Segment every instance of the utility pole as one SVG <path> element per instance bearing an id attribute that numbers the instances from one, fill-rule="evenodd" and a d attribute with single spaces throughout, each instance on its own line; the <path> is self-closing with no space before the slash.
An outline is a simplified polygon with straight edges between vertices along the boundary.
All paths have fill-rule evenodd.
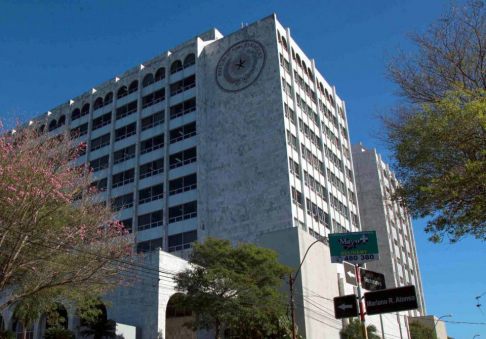
<path id="1" fill-rule="evenodd" d="M 359 265 L 355 265 L 355 272 L 356 274 L 357 284 L 359 307 L 361 323 L 362 338 L 364 339 L 368 339 L 366 324 L 364 308 L 362 292 L 360 268 L 363 264 L 357 264 Z"/>
<path id="2" fill-rule="evenodd" d="M 290 308 L 292 324 L 292 339 L 296 339 L 296 335 L 295 316 L 295 312 L 294 293 L 293 287 L 294 283 L 294 279 L 292 278 L 292 274 L 289 275 L 290 295 Z"/>

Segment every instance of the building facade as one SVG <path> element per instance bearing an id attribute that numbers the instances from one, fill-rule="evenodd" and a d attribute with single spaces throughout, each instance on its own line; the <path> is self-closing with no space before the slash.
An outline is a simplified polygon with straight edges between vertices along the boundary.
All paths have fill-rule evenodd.
<path id="1" fill-rule="evenodd" d="M 212 29 L 106 82 L 36 118 L 32 123 L 34 127 L 55 135 L 67 128 L 87 144 L 86 153 L 81 155 L 76 165 L 90 164 L 96 178 L 94 185 L 101 189 L 100 198 L 120 211 L 119 218 L 135 232 L 139 251 L 149 252 L 161 249 L 183 258 L 193 242 L 210 236 L 252 242 L 274 249 L 281 254 L 282 263 L 297 268 L 311 243 L 332 233 L 360 231 L 361 227 L 345 103 L 293 39 L 289 29 L 284 27 L 272 15 L 226 36 Z M 338 338 L 343 322 L 334 319 L 332 297 L 352 292 L 352 287 L 343 285 L 343 265 L 330 264 L 329 247 L 319 245 L 310 250 L 296 284 L 297 322 L 301 333 L 307 338 Z M 145 326 L 128 317 L 128 325 Z"/>
<path id="2" fill-rule="evenodd" d="M 415 285 L 418 301 L 419 309 L 411 311 L 397 313 L 397 318 L 400 322 L 400 330 L 406 333 L 408 326 L 408 317 L 420 317 L 426 315 L 426 311 L 417 252 L 415 242 L 413 228 L 410 215 L 391 198 L 399 185 L 394 173 L 382 159 L 381 155 L 374 149 L 368 149 L 361 142 L 352 146 L 356 182 L 360 207 L 360 213 L 363 230 L 376 230 L 379 244 L 380 260 L 366 264 L 368 269 L 384 274 L 387 288 L 392 288 L 410 285 Z"/>

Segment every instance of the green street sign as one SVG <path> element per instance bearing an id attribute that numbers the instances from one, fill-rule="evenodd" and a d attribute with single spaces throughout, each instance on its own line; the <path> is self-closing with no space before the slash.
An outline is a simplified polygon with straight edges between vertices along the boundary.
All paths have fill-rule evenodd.
<path id="1" fill-rule="evenodd" d="M 329 234 L 329 243 L 331 255 L 331 263 L 342 263 L 345 261 L 354 264 L 360 264 L 376 260 L 379 260 L 379 254 L 376 231 L 362 231 L 364 232 L 341 233 L 333 233 Z"/>

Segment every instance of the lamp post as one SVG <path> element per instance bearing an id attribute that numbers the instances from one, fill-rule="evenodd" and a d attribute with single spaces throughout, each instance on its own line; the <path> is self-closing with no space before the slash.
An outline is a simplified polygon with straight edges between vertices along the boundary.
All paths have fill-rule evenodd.
<path id="1" fill-rule="evenodd" d="M 295 316 L 295 312 L 294 293 L 293 288 L 295 281 L 297 277 L 300 272 L 302 266 L 311 247 L 315 244 L 319 242 L 324 243 L 323 239 L 321 239 L 314 241 L 307 249 L 307 250 L 295 274 L 294 275 L 290 274 L 289 278 L 290 292 L 290 309 L 291 313 L 292 329 L 292 339 L 296 339 L 296 333 Z"/>
<path id="2" fill-rule="evenodd" d="M 480 333 L 476 334 L 473 336 L 473 339 L 482 335 L 478 334 Z"/>
<path id="3" fill-rule="evenodd" d="M 435 330 L 438 323 L 442 318 L 448 317 L 452 317 L 452 314 L 448 314 L 444 315 L 438 318 L 438 319 L 435 324 L 433 329 L 433 333 L 435 333 Z"/>

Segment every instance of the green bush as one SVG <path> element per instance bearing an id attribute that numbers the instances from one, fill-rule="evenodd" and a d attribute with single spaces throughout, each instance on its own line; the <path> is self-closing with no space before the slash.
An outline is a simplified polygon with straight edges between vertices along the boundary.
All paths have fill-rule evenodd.
<path id="1" fill-rule="evenodd" d="M 13 331 L 5 330 L 0 329 L 0 339 L 16 339 L 16 336 L 14 332 Z"/>

